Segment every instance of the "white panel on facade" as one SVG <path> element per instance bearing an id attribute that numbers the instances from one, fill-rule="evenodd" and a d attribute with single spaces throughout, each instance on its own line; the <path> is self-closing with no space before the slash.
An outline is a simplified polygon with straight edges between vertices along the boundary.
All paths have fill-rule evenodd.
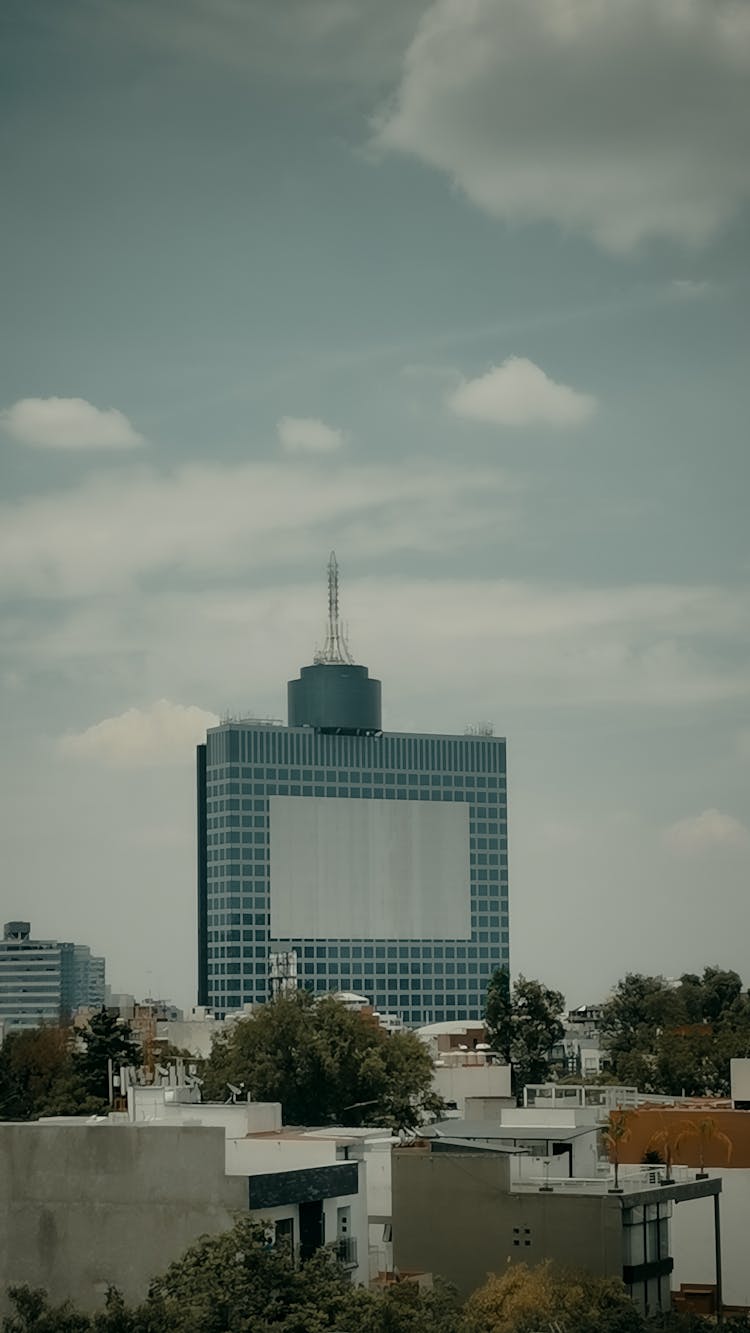
<path id="1" fill-rule="evenodd" d="M 470 938 L 469 804 L 455 803 L 274 796 L 270 797 L 270 872 L 271 934 L 276 939 L 301 938 L 318 939 L 355 938 L 419 939 Z"/>

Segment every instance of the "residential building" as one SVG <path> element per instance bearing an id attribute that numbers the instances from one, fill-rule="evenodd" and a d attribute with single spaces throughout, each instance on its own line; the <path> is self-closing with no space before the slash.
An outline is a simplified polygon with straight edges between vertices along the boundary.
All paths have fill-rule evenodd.
<path id="1" fill-rule="evenodd" d="M 723 1185 L 719 1179 L 667 1183 L 645 1169 L 623 1181 L 620 1192 L 614 1193 L 611 1176 L 599 1178 L 553 1177 L 545 1169 L 532 1176 L 520 1166 L 528 1161 L 521 1133 L 534 1150 L 538 1142 L 530 1124 L 518 1134 L 515 1148 L 463 1136 L 460 1122 L 447 1121 L 413 1145 L 394 1149 L 392 1167 L 394 1264 L 402 1274 L 439 1273 L 465 1297 L 486 1281 L 488 1273 L 505 1271 L 509 1263 L 523 1262 L 533 1265 L 549 1260 L 570 1268 L 582 1268 L 596 1276 L 619 1276 L 643 1313 L 658 1313 L 671 1307 L 670 1280 L 673 1262 L 670 1244 L 670 1223 L 675 1203 L 719 1197 Z M 547 1126 L 546 1152 L 554 1146 Z M 562 1136 L 562 1126 L 554 1127 L 555 1139 Z"/>
<path id="2" fill-rule="evenodd" d="M 245 1004 L 263 1002 L 283 987 L 300 985 L 317 992 L 350 991 L 369 996 L 376 1011 L 395 1014 L 412 1024 L 460 1018 L 480 1019 L 489 976 L 508 959 L 506 742 L 484 728 L 467 735 L 392 733 L 382 731 L 380 683 L 352 659 L 339 620 L 337 567 L 333 556 L 329 565 L 329 613 L 325 647 L 288 687 L 288 725 L 239 718 L 210 729 L 197 754 L 198 800 L 198 1001 L 220 1017 Z"/>
<path id="3" fill-rule="evenodd" d="M 742 1109 L 742 1092 L 750 1088 L 750 1060 L 733 1061 L 733 1103 L 707 1099 L 687 1099 L 671 1105 L 644 1103 L 628 1112 L 628 1133 L 619 1150 L 623 1163 L 641 1163 L 646 1155 L 672 1158 L 672 1174 L 686 1173 L 698 1178 L 707 1172 L 722 1183 L 723 1307 L 728 1310 L 750 1311 L 750 1271 L 747 1260 L 747 1226 L 750 1215 L 750 1109 Z M 718 1301 L 713 1263 L 713 1215 L 708 1201 L 687 1209 L 677 1208 L 673 1222 L 674 1288 L 677 1298 L 706 1313 L 715 1313 Z M 749 1080 L 743 1089 L 742 1078 Z"/>
<path id="4" fill-rule="evenodd" d="M 262 1222 L 302 1260 L 327 1245 L 355 1283 L 369 1281 L 368 1219 L 364 1161 L 350 1152 L 347 1131 L 338 1137 L 318 1138 L 281 1127 L 280 1106 L 273 1104 L 200 1105 L 192 1088 L 130 1088 L 130 1112 L 93 1122 L 80 1118 L 56 1118 L 31 1124 L 0 1124 L 0 1315 L 7 1309 L 7 1287 L 13 1283 L 44 1284 L 54 1303 L 69 1299 L 86 1311 L 102 1308 L 109 1285 L 118 1287 L 130 1303 L 144 1299 L 150 1282 L 200 1237 L 228 1230 L 243 1214 Z"/>
<path id="5" fill-rule="evenodd" d="M 499 1114 L 503 1106 L 515 1106 L 515 1099 L 511 1092 L 511 1067 L 503 1063 L 490 1052 L 473 1050 L 448 1052 L 435 1061 L 433 1073 L 433 1087 L 438 1096 L 444 1100 L 447 1114 L 461 1116 L 468 1114 L 467 1109 L 479 1099 L 485 1104 L 497 1108 Z"/>
<path id="6" fill-rule="evenodd" d="M 20 1028 L 33 1028 L 45 1023 L 57 1023 L 71 1015 L 77 1007 L 103 1001 L 105 963 L 103 958 L 93 957 L 89 947 L 55 940 L 32 940 L 30 923 L 26 921 L 12 921 L 5 924 L 0 949 L 0 1015 L 5 1033 Z"/>

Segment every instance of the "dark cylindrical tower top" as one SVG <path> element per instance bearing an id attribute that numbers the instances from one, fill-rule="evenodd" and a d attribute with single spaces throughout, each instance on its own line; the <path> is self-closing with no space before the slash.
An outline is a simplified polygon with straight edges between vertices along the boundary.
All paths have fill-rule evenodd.
<path id="1" fill-rule="evenodd" d="M 378 680 L 370 679 L 367 667 L 355 664 L 349 649 L 339 616 L 338 595 L 338 569 L 335 553 L 331 552 L 328 567 L 328 618 L 324 648 L 314 656 L 314 664 L 301 668 L 300 679 L 288 682 L 288 726 L 310 726 L 322 731 L 352 733 L 372 733 L 381 731 L 381 686 Z"/>
<path id="2" fill-rule="evenodd" d="M 341 664 L 316 664 L 300 668 L 300 679 L 288 682 L 288 726 L 310 726 L 323 731 L 352 732 L 379 732 L 381 728 L 381 681 L 369 678 L 368 669 L 363 666 L 345 663 Z"/>

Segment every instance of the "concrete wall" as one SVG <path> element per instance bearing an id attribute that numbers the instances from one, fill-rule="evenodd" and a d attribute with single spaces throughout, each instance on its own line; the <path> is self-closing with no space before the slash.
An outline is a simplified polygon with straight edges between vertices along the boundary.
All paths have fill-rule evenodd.
<path id="1" fill-rule="evenodd" d="M 393 1151 L 393 1216 L 394 1264 L 400 1271 L 421 1270 L 445 1277 L 464 1297 L 483 1283 L 490 1272 L 503 1272 L 510 1261 L 536 1264 L 549 1258 L 563 1265 L 584 1268 L 597 1275 L 622 1275 L 622 1229 L 619 1202 L 609 1196 L 532 1193 L 509 1194 L 509 1162 L 501 1154 L 432 1152 L 412 1147 Z"/>
<path id="2" fill-rule="evenodd" d="M 167 1100 L 172 1089 L 161 1087 L 136 1087 L 128 1088 L 128 1100 L 130 1116 L 135 1122 L 222 1127 L 228 1139 L 240 1139 L 250 1134 L 280 1131 L 282 1120 L 280 1103 L 272 1103 L 240 1101 L 235 1104 L 214 1103 L 198 1101 L 194 1103 L 174 1102 Z"/>
<path id="3" fill-rule="evenodd" d="M 447 1103 L 455 1103 L 458 1114 L 465 1115 L 465 1103 L 467 1098 L 484 1098 L 488 1097 L 509 1098 L 511 1094 L 511 1073 L 510 1066 L 481 1063 L 452 1064 L 436 1065 L 433 1074 L 433 1088 Z"/>
<path id="4" fill-rule="evenodd" d="M 275 1138 L 269 1135 L 262 1135 L 258 1137 L 236 1138 L 228 1139 L 226 1146 L 226 1174 L 247 1176 L 312 1168 L 337 1163 L 336 1141 L 307 1139 L 303 1137 L 296 1138 L 286 1135 Z"/>
<path id="5" fill-rule="evenodd" d="M 55 1303 L 69 1298 L 86 1310 L 102 1307 L 108 1284 L 117 1285 L 130 1302 L 144 1298 L 149 1283 L 201 1235 L 230 1229 L 237 1214 L 247 1212 L 248 1181 L 224 1176 L 225 1141 L 223 1128 L 43 1124 L 0 1124 L 0 1308 L 7 1307 L 7 1285 L 14 1282 L 45 1286 Z"/>
<path id="6" fill-rule="evenodd" d="M 735 1102 L 750 1103 L 750 1058 L 735 1058 L 730 1061 L 731 1098 Z"/>

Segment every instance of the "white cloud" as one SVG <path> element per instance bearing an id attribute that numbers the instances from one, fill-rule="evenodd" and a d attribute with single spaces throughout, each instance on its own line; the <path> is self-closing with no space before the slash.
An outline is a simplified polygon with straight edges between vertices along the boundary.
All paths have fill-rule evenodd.
<path id="1" fill-rule="evenodd" d="M 607 250 L 625 253 L 645 238 L 664 237 L 688 244 L 702 243 L 728 221 L 750 195 L 749 119 L 750 7 L 732 0 L 473 0 L 433 0 L 407 53 L 396 99 L 379 120 L 374 141 L 383 148 L 411 154 L 448 174 L 473 202 L 493 216 L 511 223 L 553 221 L 568 230 L 586 233 Z"/>
<path id="2" fill-rule="evenodd" d="M 679 279 L 673 279 L 670 285 L 671 292 L 676 298 L 686 300 L 698 300 L 711 294 L 714 290 L 714 286 L 709 280 Z"/>
<path id="3" fill-rule="evenodd" d="M 59 738 L 59 748 L 62 755 L 118 767 L 135 767 L 182 762 L 192 763 L 194 746 L 203 739 L 208 727 L 216 726 L 219 720 L 216 715 L 192 705 L 185 706 L 162 699 L 145 709 L 132 708 L 119 715 L 103 719 L 79 733 L 71 733 Z"/>
<path id="4" fill-rule="evenodd" d="M 82 398 L 23 398 L 0 414 L 0 424 L 11 437 L 24 444 L 39 447 L 68 450 L 101 450 L 131 448 L 144 443 L 143 437 L 137 432 L 124 414 L 116 409 L 99 409 Z"/>
<path id="5" fill-rule="evenodd" d="M 357 577 L 352 568 L 355 532 L 348 543 L 338 546 L 342 569 L 342 613 L 347 621 L 352 652 L 384 681 L 384 718 L 389 729 L 433 730 L 437 716 L 444 731 L 459 730 L 478 718 L 492 719 L 500 728 L 517 727 L 525 709 L 536 719 L 541 710 L 620 708 L 675 710 L 750 698 L 750 680 L 745 669 L 749 598 L 739 590 L 685 585 L 582 586 L 529 580 L 385 576 Z M 17 664 L 34 685 L 38 666 L 62 680 L 78 680 L 92 671 L 108 673 L 114 697 L 127 691 L 137 670 L 140 692 L 209 699 L 218 707 L 283 717 L 283 685 L 320 641 L 325 615 L 325 549 L 318 549 L 309 573 L 286 582 L 266 566 L 255 568 L 253 586 L 214 582 L 209 589 L 134 591 L 59 607 L 59 619 L 42 631 L 34 623 L 15 635 Z M 726 663 L 717 658 L 716 644 L 731 646 Z"/>
<path id="6" fill-rule="evenodd" d="M 348 87 L 365 96 L 396 78 L 404 45 L 409 41 L 426 0 L 355 0 L 228 0 L 108 0 L 106 18 L 116 34 L 140 40 L 151 51 L 156 44 L 182 57 L 195 57 L 204 69 L 208 61 L 244 72 L 258 72 L 277 83 L 325 83 L 328 88 Z"/>
<path id="7" fill-rule="evenodd" d="M 593 397 L 550 379 L 541 368 L 528 359 L 514 356 L 475 379 L 462 381 L 447 399 L 448 406 L 456 415 L 477 421 L 504 426 L 547 425 L 564 427 L 580 425 L 590 419 L 596 408 L 596 401 Z"/>
<path id="8" fill-rule="evenodd" d="M 507 500 L 510 488 L 502 472 L 494 467 L 468 469 L 455 465 L 416 462 L 400 465 L 340 466 L 322 471 L 316 463 L 295 459 L 277 463 L 236 465 L 192 464 L 165 475 L 144 466 L 86 476 L 75 487 L 0 507 L 0 579 L 16 593 L 73 598 L 126 586 L 146 577 L 164 576 L 179 584 L 197 575 L 247 577 L 248 572 L 317 559 L 337 543 L 361 556 L 380 552 L 443 551 L 460 541 L 478 546 L 502 519 L 504 533 L 511 531 L 513 515 Z"/>
<path id="9" fill-rule="evenodd" d="M 663 837 L 666 847 L 674 854 L 687 857 L 716 849 L 734 849 L 750 847 L 750 832 L 744 824 L 736 818 L 712 808 L 705 810 L 698 815 L 679 820 L 664 831 Z"/>
<path id="10" fill-rule="evenodd" d="M 277 423 L 277 433 L 280 444 L 286 452 L 313 453 L 328 453 L 337 451 L 345 445 L 346 437 L 342 430 L 331 427 L 321 420 L 312 418 L 296 418 L 285 416 Z"/>

